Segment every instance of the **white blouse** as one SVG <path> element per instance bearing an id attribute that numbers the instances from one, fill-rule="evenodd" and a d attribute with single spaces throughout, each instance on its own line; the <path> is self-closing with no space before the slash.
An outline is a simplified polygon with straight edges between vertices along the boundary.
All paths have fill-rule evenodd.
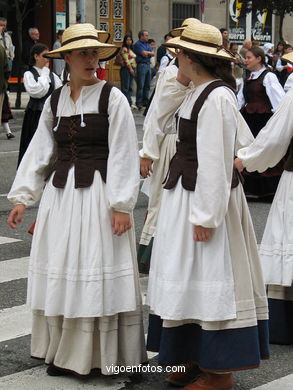
<path id="1" fill-rule="evenodd" d="M 284 97 L 285 93 L 275 74 L 269 71 L 265 76 L 263 81 L 263 85 L 266 89 L 266 93 L 271 103 L 272 107 L 272 112 L 275 112 L 282 98 Z M 243 86 L 242 86 L 237 96 L 239 109 L 240 109 L 246 104 L 245 99 L 243 93 Z M 260 71 L 250 72 L 254 79 L 256 79 L 267 69 L 264 67 L 259 70 Z"/>
<path id="2" fill-rule="evenodd" d="M 291 89 L 285 96 L 274 115 L 270 119 L 265 126 L 259 133 L 252 144 L 250 146 L 240 149 L 237 153 L 238 157 L 242 160 L 244 167 L 249 171 L 256 171 L 263 172 L 268 168 L 273 167 L 284 157 L 293 136 L 293 90 Z"/>
<path id="3" fill-rule="evenodd" d="M 173 115 L 181 104 L 185 97 L 187 92 L 190 88 L 183 85 L 176 80 L 178 70 L 177 66 L 172 64 L 165 68 L 161 73 L 157 82 L 154 96 L 145 119 L 143 128 L 144 132 L 143 143 L 143 148 L 140 152 L 140 156 L 157 160 L 160 158 L 160 145 L 165 134 L 175 133 L 172 124 Z"/>
<path id="4" fill-rule="evenodd" d="M 108 165 L 106 184 L 109 206 L 118 211 L 131 213 L 135 205 L 139 188 L 139 165 L 137 140 L 134 120 L 127 101 L 125 97 L 117 88 L 113 88 L 110 94 L 108 111 L 109 117 L 109 135 L 108 139 L 109 147 Z M 40 199 L 45 182 L 46 174 L 46 169 L 55 153 L 56 145 L 53 134 L 53 117 L 49 97 L 45 103 L 36 132 L 17 171 L 16 177 L 8 197 L 11 202 L 23 204 L 27 206 L 32 205 Z M 99 113 L 98 109 L 100 94 L 105 81 L 101 81 L 97 84 L 82 87 L 80 95 L 75 104 L 70 96 L 71 91 L 69 86 L 65 85 L 61 92 L 57 110 L 57 117 L 62 116 L 83 115 L 87 113 Z"/>
<path id="5" fill-rule="evenodd" d="M 30 97 L 39 99 L 45 96 L 49 89 L 51 80 L 50 79 L 50 69 L 46 66 L 42 68 L 39 68 L 35 66 L 33 67 L 38 71 L 39 75 L 38 81 L 36 81 L 31 71 L 26 71 L 24 74 L 24 86 L 26 90 Z M 58 76 L 54 73 L 53 73 L 55 84 L 55 89 L 59 88 L 62 84 L 62 83 Z"/>

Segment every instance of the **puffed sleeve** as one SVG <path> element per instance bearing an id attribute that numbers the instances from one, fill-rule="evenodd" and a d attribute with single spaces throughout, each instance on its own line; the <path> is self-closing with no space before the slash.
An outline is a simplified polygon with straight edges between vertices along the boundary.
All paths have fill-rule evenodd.
<path id="1" fill-rule="evenodd" d="M 38 81 L 35 80 L 33 74 L 29 71 L 25 72 L 24 75 L 24 86 L 26 90 L 26 91 L 31 97 L 39 99 L 46 95 L 49 89 L 50 85 L 50 71 L 48 67 L 44 67 L 41 71 L 40 77 L 38 77 Z"/>
<path id="2" fill-rule="evenodd" d="M 55 85 L 55 89 L 56 89 L 62 86 L 63 85 L 61 80 L 54 72 L 53 74 Z"/>
<path id="3" fill-rule="evenodd" d="M 252 144 L 250 146 L 240 149 L 237 154 L 242 161 L 245 168 L 249 171 L 257 171 L 262 172 L 271 167 L 274 167 L 285 155 L 293 135 L 293 90 L 290 90 L 285 96 L 274 115 L 270 119 L 265 126 L 259 133 Z"/>
<path id="4" fill-rule="evenodd" d="M 165 134 L 169 134 L 173 132 L 172 125 L 173 116 L 183 101 L 189 88 L 184 86 L 176 80 L 178 69 L 175 65 L 171 65 L 162 71 L 158 80 L 154 96 L 145 119 L 143 128 L 144 132 L 143 141 L 143 147 L 140 151 L 140 156 L 157 160 L 160 158 L 160 145 Z"/>
<path id="5" fill-rule="evenodd" d="M 8 196 L 9 201 L 15 204 L 23 204 L 26 206 L 31 206 L 40 199 L 46 179 L 48 166 L 49 166 L 55 150 L 55 144 L 52 132 L 53 118 L 50 105 L 50 96 L 46 101 L 40 118 L 38 127 L 18 168 L 15 178 Z"/>
<path id="6" fill-rule="evenodd" d="M 265 86 L 267 96 L 268 96 L 272 106 L 272 112 L 275 112 L 277 108 L 285 94 L 285 93 L 277 77 L 274 73 L 270 72 L 268 72 L 264 78 L 263 82 L 264 88 Z"/>
<path id="7" fill-rule="evenodd" d="M 293 73 L 291 73 L 287 79 L 287 80 L 284 86 L 284 91 L 287 92 L 291 89 L 293 89 Z"/>
<path id="8" fill-rule="evenodd" d="M 117 211 L 129 213 L 133 210 L 137 199 L 139 188 L 140 179 L 139 174 L 139 164 L 137 140 L 135 122 L 126 98 L 117 88 L 112 88 L 110 95 L 108 111 L 109 115 L 109 150 L 106 187 L 110 206 Z"/>
<path id="9" fill-rule="evenodd" d="M 190 206 L 190 214 L 189 219 L 192 224 L 212 228 L 216 228 L 222 223 L 227 212 L 231 189 L 235 142 L 237 128 L 238 114 L 237 102 L 233 92 L 224 87 L 220 87 L 210 93 L 198 116 L 197 133 L 197 146 L 198 166 L 196 187 L 191 197 Z"/>

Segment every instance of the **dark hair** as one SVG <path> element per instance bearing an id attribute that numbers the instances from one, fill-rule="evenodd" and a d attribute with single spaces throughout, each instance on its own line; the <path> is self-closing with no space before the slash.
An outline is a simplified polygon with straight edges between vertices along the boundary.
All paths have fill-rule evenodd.
<path id="1" fill-rule="evenodd" d="M 0 17 L 0 21 L 5 22 L 7 22 L 7 19 L 4 17 Z"/>
<path id="2" fill-rule="evenodd" d="M 166 42 L 167 37 L 172 35 L 169 34 L 171 33 L 168 33 L 164 35 L 164 39 Z"/>
<path id="3" fill-rule="evenodd" d="M 232 74 L 232 70 L 231 61 L 219 58 L 201 54 L 195 53 L 189 51 L 183 50 L 183 53 L 189 57 L 192 61 L 201 65 L 209 73 L 213 76 L 221 79 L 229 85 L 236 90 L 236 80 Z"/>
<path id="4" fill-rule="evenodd" d="M 279 53 L 278 48 L 279 45 L 282 45 L 283 46 L 282 53 L 280 54 L 284 54 L 284 47 L 286 44 L 286 42 L 281 40 L 281 41 L 278 42 L 275 48 L 274 53 L 274 54 L 278 54 Z"/>
<path id="5" fill-rule="evenodd" d="M 228 33 L 228 29 L 226 28 L 220 28 L 221 35 L 224 31 L 227 31 Z"/>
<path id="6" fill-rule="evenodd" d="M 287 44 L 285 45 L 284 46 L 284 51 L 287 49 L 292 48 L 292 45 L 288 44 Z"/>
<path id="7" fill-rule="evenodd" d="M 34 56 L 36 55 L 40 55 L 43 51 L 48 50 L 49 50 L 47 46 L 45 44 L 39 43 L 37 43 L 33 45 L 30 51 L 29 65 L 30 67 L 34 66 L 36 62 Z"/>
<path id="8" fill-rule="evenodd" d="M 247 50 L 247 52 L 251 52 L 255 57 L 261 57 L 261 63 L 262 65 L 266 65 L 265 57 L 265 53 L 264 53 L 263 49 L 257 46 L 254 46 Z"/>
<path id="9" fill-rule="evenodd" d="M 238 48 L 238 43 L 234 42 L 231 42 L 230 45 L 230 51 L 232 49 L 235 44 Z"/>
<path id="10" fill-rule="evenodd" d="M 138 38 L 140 39 L 144 34 L 144 33 L 148 31 L 146 30 L 140 30 L 138 34 Z"/>
<path id="11" fill-rule="evenodd" d="M 153 43 L 155 43 L 155 40 L 153 39 L 148 39 L 148 44 Z"/>
<path id="12" fill-rule="evenodd" d="M 133 40 L 132 35 L 128 34 L 127 33 L 124 37 L 122 45 L 122 47 L 124 47 L 128 48 L 128 46 L 126 42 L 128 38 L 131 38 L 132 42 L 130 46 L 130 49 L 132 49 L 133 45 Z"/>
<path id="13" fill-rule="evenodd" d="M 64 30 L 62 29 L 60 30 L 58 30 L 56 34 L 57 37 L 61 35 L 62 37 Z"/>

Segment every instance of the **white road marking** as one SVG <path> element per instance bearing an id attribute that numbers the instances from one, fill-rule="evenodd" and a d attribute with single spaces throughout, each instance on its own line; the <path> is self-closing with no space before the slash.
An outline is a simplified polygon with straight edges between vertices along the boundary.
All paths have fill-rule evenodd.
<path id="1" fill-rule="evenodd" d="M 19 242 L 23 240 L 17 239 L 6 237 L 0 236 L 0 245 L 10 243 Z"/>
<path id="2" fill-rule="evenodd" d="M 264 385 L 257 387 L 251 390 L 292 390 L 293 388 L 293 374 L 286 376 L 268 383 Z"/>
<path id="3" fill-rule="evenodd" d="M 0 310 L 0 319 L 1 317 L 0 326 L 0 342 L 6 341 L 27 335 L 31 333 L 31 327 L 32 321 L 31 316 L 31 312 L 30 308 L 26 305 L 20 305 L 22 306 L 17 306 Z"/>
<path id="4" fill-rule="evenodd" d="M 13 259 L 5 261 L 1 261 L 0 264 L 0 283 L 6 282 L 27 277 L 29 260 L 29 257 L 23 257 L 21 258 Z"/>

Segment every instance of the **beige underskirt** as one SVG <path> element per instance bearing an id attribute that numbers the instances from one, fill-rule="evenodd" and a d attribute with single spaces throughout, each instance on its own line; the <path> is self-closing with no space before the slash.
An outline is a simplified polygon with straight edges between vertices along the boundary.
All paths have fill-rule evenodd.
<path id="1" fill-rule="evenodd" d="M 31 356 L 38 358 L 43 358 L 47 364 L 52 363 L 58 367 L 73 371 L 81 375 L 88 375 L 93 368 L 100 368 L 103 375 L 111 375 L 115 372 L 110 367 L 117 366 L 135 366 L 147 362 L 147 358 L 141 308 L 133 312 L 121 313 L 111 316 L 96 318 L 79 318 L 69 319 L 62 316 L 45 317 L 43 311 L 34 309 L 33 314 L 32 336 L 31 343 Z"/>

